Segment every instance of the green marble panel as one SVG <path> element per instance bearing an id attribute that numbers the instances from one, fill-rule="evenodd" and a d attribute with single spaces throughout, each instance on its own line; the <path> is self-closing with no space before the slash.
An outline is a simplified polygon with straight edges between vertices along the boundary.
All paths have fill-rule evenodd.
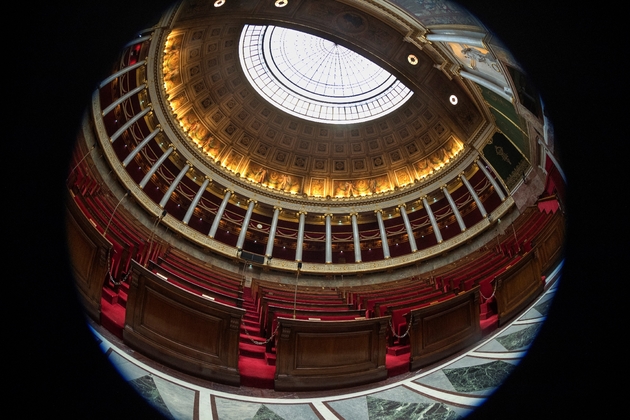
<path id="1" fill-rule="evenodd" d="M 534 309 L 544 316 L 547 314 L 549 309 L 551 305 L 552 299 L 550 298 L 533 306 L 533 310 Z"/>
<path id="2" fill-rule="evenodd" d="M 489 363 L 479 365 L 449 369 L 443 369 L 443 371 L 458 392 L 472 392 L 481 391 L 490 388 L 495 388 L 499 386 L 512 371 L 515 366 L 509 363 L 502 361 L 494 361 Z"/>
<path id="3" fill-rule="evenodd" d="M 497 173 L 503 180 L 510 191 L 516 186 L 529 166 L 528 162 L 510 141 L 502 133 L 495 133 L 490 141 L 482 148 L 482 153 L 485 158 L 491 165 Z"/>
<path id="4" fill-rule="evenodd" d="M 452 420 L 462 418 L 457 414 L 442 403 L 405 403 L 371 397 L 367 396 L 368 411 L 370 420 L 406 420 L 411 419 Z"/>
<path id="5" fill-rule="evenodd" d="M 163 400 L 152 377 L 148 375 L 129 381 L 129 384 L 150 404 L 165 418 L 170 419 L 174 419 Z"/>
<path id="6" fill-rule="evenodd" d="M 513 351 L 525 348 L 529 346 L 536 336 L 542 324 L 534 324 L 522 329 L 512 333 L 506 334 L 496 338 L 496 340 L 508 350 Z"/>
<path id="7" fill-rule="evenodd" d="M 266 406 L 262 405 L 258 411 L 256 413 L 253 418 L 253 420 L 284 420 L 284 418 L 278 415 L 272 411 Z"/>

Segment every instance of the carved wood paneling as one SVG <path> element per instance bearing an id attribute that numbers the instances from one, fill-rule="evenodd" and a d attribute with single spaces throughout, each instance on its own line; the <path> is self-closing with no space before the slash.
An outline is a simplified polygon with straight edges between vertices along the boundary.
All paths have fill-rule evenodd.
<path id="1" fill-rule="evenodd" d="M 509 320 L 517 314 L 537 296 L 543 291 L 543 283 L 541 280 L 541 267 L 538 256 L 538 249 L 535 247 L 513 266 L 495 278 L 496 291 L 495 294 L 497 302 L 498 320 L 499 325 L 503 325 Z"/>
<path id="2" fill-rule="evenodd" d="M 306 321 L 280 318 L 279 323 L 275 385 L 275 390 L 312 390 L 337 388 L 373 382 L 387 378 L 387 371 L 385 365 L 386 344 L 385 337 L 386 327 L 390 317 L 381 317 L 364 320 L 344 321 Z"/>
<path id="3" fill-rule="evenodd" d="M 207 379 L 236 386 L 240 385 L 240 375 L 238 369 L 238 345 L 240 324 L 245 310 L 211 301 L 182 289 L 161 279 L 134 261 L 132 262 L 133 278 L 129 292 L 123 336 L 125 343 L 158 361 L 191 374 Z"/>
<path id="4" fill-rule="evenodd" d="M 81 301 L 88 315 L 96 321 L 100 323 L 100 310 L 102 289 L 107 273 L 107 258 L 113 245 L 98 232 L 96 228 L 85 218 L 72 198 L 68 196 L 66 216 L 66 226 L 70 263 Z"/>
<path id="5" fill-rule="evenodd" d="M 411 320 L 411 325 L 409 333 L 411 347 L 410 352 L 410 369 L 417 369 L 439 360 L 467 347 L 481 339 L 481 330 L 479 320 L 479 297 L 478 286 L 453 298 L 428 307 L 416 309 L 410 312 Z"/>

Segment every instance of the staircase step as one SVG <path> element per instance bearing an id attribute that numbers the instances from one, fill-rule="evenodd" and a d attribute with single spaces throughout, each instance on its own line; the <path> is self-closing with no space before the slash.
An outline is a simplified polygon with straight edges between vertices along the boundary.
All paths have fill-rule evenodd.
<path id="1" fill-rule="evenodd" d="M 248 334 L 242 332 L 239 336 L 241 342 L 250 343 L 251 343 L 251 340 L 258 341 L 258 342 L 265 341 L 266 341 L 266 338 L 258 336 L 257 334 L 252 334 L 251 332 L 248 336 Z"/>
<path id="2" fill-rule="evenodd" d="M 252 344 L 249 344 L 245 342 L 239 342 L 239 353 L 241 356 L 253 358 L 258 359 L 265 359 L 265 346 L 260 346 Z"/>
<path id="3" fill-rule="evenodd" d="M 130 280 L 126 280 L 128 281 L 123 282 L 120 283 L 120 289 L 124 291 L 128 294 L 129 290 L 130 287 L 128 282 Z"/>
<path id="4" fill-rule="evenodd" d="M 241 330 L 242 329 L 244 333 L 245 331 L 251 335 L 256 336 L 260 334 L 260 327 L 257 325 L 252 325 L 243 323 L 241 326 Z"/>
<path id="5" fill-rule="evenodd" d="M 259 323 L 258 319 L 254 320 L 255 319 L 250 319 L 246 317 L 243 317 L 243 323 L 247 323 L 249 325 L 255 325 L 259 326 L 260 323 Z"/>
<path id="6" fill-rule="evenodd" d="M 128 296 L 126 292 L 122 290 L 119 290 L 118 295 L 119 296 L 118 303 L 119 304 L 123 307 L 126 308 L 126 305 Z"/>
<path id="7" fill-rule="evenodd" d="M 394 356 L 398 356 L 406 353 L 410 353 L 410 345 L 403 345 L 401 346 L 392 346 L 387 348 L 387 354 Z"/>
<path id="8" fill-rule="evenodd" d="M 118 303 L 118 296 L 116 292 L 111 289 L 104 287 L 102 291 L 102 299 L 103 299 L 107 302 L 113 305 Z"/>
<path id="9" fill-rule="evenodd" d="M 267 352 L 265 354 L 265 358 L 267 362 L 268 365 L 272 366 L 276 366 L 276 354 Z"/>

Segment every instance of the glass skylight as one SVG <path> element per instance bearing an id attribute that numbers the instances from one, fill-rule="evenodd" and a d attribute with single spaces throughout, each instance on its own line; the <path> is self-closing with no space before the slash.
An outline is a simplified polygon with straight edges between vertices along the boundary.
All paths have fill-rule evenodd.
<path id="1" fill-rule="evenodd" d="M 246 75 L 250 82 L 259 93 L 277 107 L 293 115 L 312 121 L 341 124 L 357 123 L 374 119 L 389 113 L 400 107 L 412 96 L 413 92 L 387 71 L 364 57 L 344 47 L 326 39 L 295 30 L 273 26 L 245 25 L 240 40 L 240 60 Z"/>

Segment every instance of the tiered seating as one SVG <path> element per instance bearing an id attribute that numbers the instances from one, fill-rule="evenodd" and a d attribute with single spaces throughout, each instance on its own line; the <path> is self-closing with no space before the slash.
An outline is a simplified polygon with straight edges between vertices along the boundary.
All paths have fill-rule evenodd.
<path id="1" fill-rule="evenodd" d="M 218 284 L 229 285 L 236 289 L 243 290 L 242 279 L 231 271 L 225 270 L 219 267 L 194 258 L 175 248 L 169 248 L 162 257 L 161 261 L 180 268 L 213 282 Z"/>
<path id="2" fill-rule="evenodd" d="M 228 287 L 224 287 L 222 284 L 213 282 L 203 277 L 198 276 L 172 265 L 164 264 L 159 264 L 150 260 L 147 268 L 159 276 L 178 286 L 186 289 L 192 292 L 216 301 L 222 303 L 236 307 L 242 308 L 243 304 L 242 291 Z"/>
<path id="3" fill-rule="evenodd" d="M 239 349 L 239 368 L 241 379 L 241 385 L 263 388 L 273 388 L 275 371 L 275 353 L 267 351 L 266 338 L 261 333 L 260 314 L 251 293 L 251 289 L 243 287 L 242 279 L 233 273 L 197 259 L 174 248 L 170 248 L 163 256 L 158 257 L 157 261 L 149 263 L 149 269 L 170 283 L 190 292 L 232 306 L 246 309 L 240 328 Z"/>

